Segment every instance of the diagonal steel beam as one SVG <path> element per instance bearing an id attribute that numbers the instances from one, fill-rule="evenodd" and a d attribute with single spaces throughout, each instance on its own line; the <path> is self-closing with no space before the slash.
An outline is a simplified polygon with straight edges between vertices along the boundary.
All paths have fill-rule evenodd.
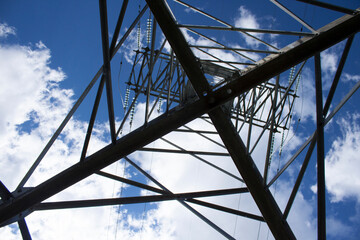
<path id="1" fill-rule="evenodd" d="M 306 3 L 325 8 L 336 11 L 341 12 L 347 14 L 354 14 L 355 12 L 354 10 L 350 9 L 335 5 L 324 2 L 319 1 L 315 0 L 297 0 L 297 1 Z"/>
<path id="2" fill-rule="evenodd" d="M 225 237 L 232 240 L 235 239 L 222 229 L 198 211 L 188 204 L 183 200 L 179 199 L 177 199 L 178 202 L 207 224 L 219 233 Z M 173 194 L 173 193 L 158 181 L 145 171 L 143 169 L 130 159 L 128 157 L 124 157 L 124 159 L 128 162 L 146 177 L 158 186 L 169 194 Z M 221 190 L 216 190 L 217 193 Z M 196 194 L 200 193 L 201 192 L 197 192 Z M 243 189 L 246 190 L 247 192 L 247 189 Z"/>
<path id="3" fill-rule="evenodd" d="M 241 211 L 229 208 L 211 203 L 195 199 L 188 199 L 185 201 L 189 202 L 203 206 L 225 212 L 252 219 L 264 222 L 264 220 L 261 216 L 257 216 L 257 215 Z"/>
<path id="4" fill-rule="evenodd" d="M 352 43 L 354 38 L 354 35 L 353 35 L 349 37 L 344 48 L 343 53 L 339 62 L 337 70 L 335 75 L 325 103 L 323 109 L 323 116 L 326 117 L 326 115 L 329 109 L 334 95 L 344 66 Z"/>
<path id="5" fill-rule="evenodd" d="M 127 184 L 134 186 L 151 191 L 162 194 L 163 194 L 167 193 L 163 190 L 138 182 L 128 179 L 111 174 L 108 173 L 103 171 L 99 171 L 95 174 L 105 177 Z"/>
<path id="6" fill-rule="evenodd" d="M 80 157 L 80 161 L 84 161 L 88 148 L 91 136 L 97 113 L 101 98 L 103 90 L 105 83 L 104 75 L 102 75 L 99 85 L 98 90 L 96 95 L 94 104 L 92 110 L 90 119 L 88 125 L 87 131 L 85 137 L 81 155 Z"/>
<path id="7" fill-rule="evenodd" d="M 165 114 L 149 122 L 147 126 L 140 127 L 122 138 L 117 140 L 115 145 L 109 145 L 88 157 L 82 163 L 78 163 L 63 171 L 39 185 L 13 199 L 10 203 L 4 203 L 0 205 L 0 225 L 11 223 L 13 218 L 17 217 L 24 211 L 54 195 L 123 157 L 128 155 L 140 148 L 146 145 L 209 111 L 243 93 L 255 86 L 299 63 L 312 56 L 317 52 L 324 50 L 341 41 L 360 30 L 360 14 L 352 16 L 345 16 L 333 22 L 318 30 L 319 34 L 312 37 L 306 37 L 301 39 L 282 49 L 282 54 L 276 56 L 272 55 L 260 61 L 256 67 L 250 67 L 243 75 L 226 85 L 200 99 L 185 106 L 176 107 L 169 111 Z"/>
<path id="8" fill-rule="evenodd" d="M 13 195 L 11 193 L 1 181 L 0 182 L 0 197 L 2 201 L 7 201 L 11 199 L 12 197 L 13 199 Z"/>
<path id="9" fill-rule="evenodd" d="M 22 237 L 23 240 L 30 240 L 32 239 L 28 228 L 26 222 L 24 218 L 23 218 L 19 220 L 18 223 Z"/>
<path id="10" fill-rule="evenodd" d="M 110 46 L 109 52 L 111 56 L 115 48 L 118 38 L 123 21 L 127 7 L 128 3 L 129 0 L 124 0 L 121 8 L 120 12 L 115 29 Z"/>
<path id="11" fill-rule="evenodd" d="M 264 218 L 273 234 L 276 239 L 295 239 L 295 237 L 286 221 L 282 217 L 282 213 L 275 200 L 266 186 L 262 177 L 253 160 L 247 150 L 229 117 L 220 106 L 208 113 L 211 119 L 220 136 L 228 150 L 236 166 L 247 186 Z M 177 26 L 167 7 L 163 1 L 147 1 L 150 8 L 156 17 L 158 22 L 171 46 L 184 69 L 195 90 L 200 98 L 207 95 L 210 90 L 210 86 L 186 40 Z"/>

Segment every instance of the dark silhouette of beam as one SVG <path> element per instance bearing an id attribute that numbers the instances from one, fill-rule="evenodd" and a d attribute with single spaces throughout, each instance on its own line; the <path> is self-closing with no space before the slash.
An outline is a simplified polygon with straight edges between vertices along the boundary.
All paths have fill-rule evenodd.
<path id="1" fill-rule="evenodd" d="M 315 54 L 315 81 L 316 103 L 316 119 L 317 131 L 316 129 L 317 137 L 317 207 L 317 211 L 318 235 L 318 239 L 326 240 L 326 200 L 325 177 L 325 164 L 324 141 L 324 125 L 322 93 L 322 81 L 321 72 L 320 53 Z"/>
<path id="2" fill-rule="evenodd" d="M 109 118 L 110 128 L 111 139 L 113 144 L 115 144 L 116 140 L 115 120 L 114 113 L 113 97 L 111 79 L 111 68 L 110 63 L 111 57 L 109 47 L 108 30 L 107 11 L 107 7 L 106 0 L 99 0 L 100 17 L 101 29 L 102 42 L 103 56 L 104 65 L 103 66 L 103 76 L 105 80 L 106 85 L 107 101 Z"/>
<path id="3" fill-rule="evenodd" d="M 28 191 L 27 191 L 13 199 L 10 203 L 3 203 L 0 207 L 0 225 L 7 223 L 24 211 L 54 195 L 123 157 L 128 155 L 142 147 L 217 107 L 263 82 L 312 56 L 317 52 L 324 50 L 341 41 L 360 30 L 360 14 L 351 16 L 347 15 L 329 24 L 318 30 L 319 34 L 312 37 L 305 37 L 282 49 L 282 54 L 278 55 L 271 55 L 260 61 L 257 66 L 249 67 L 241 76 L 224 86 L 213 92 L 210 92 L 202 98 L 184 106 L 176 107 L 165 114 L 149 122 L 147 126 L 143 126 L 133 131 L 115 142 L 117 143 L 109 145 L 89 156 L 82 162 L 76 164 Z M 156 1 L 151 1 L 151 3 L 156 3 Z"/>

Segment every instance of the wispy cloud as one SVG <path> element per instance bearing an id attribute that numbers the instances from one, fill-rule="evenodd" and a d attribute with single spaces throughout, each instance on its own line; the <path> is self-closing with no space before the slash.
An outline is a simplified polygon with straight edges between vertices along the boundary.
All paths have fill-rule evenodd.
<path id="1" fill-rule="evenodd" d="M 333 217 L 326 219 L 327 223 L 327 234 L 332 237 L 338 239 L 353 239 L 349 237 L 352 235 L 352 228 L 349 226 L 341 222 L 340 220 Z"/>
<path id="2" fill-rule="evenodd" d="M 352 75 L 348 73 L 344 73 L 341 79 L 344 82 L 349 82 L 353 81 L 356 82 L 360 81 L 360 75 Z"/>
<path id="3" fill-rule="evenodd" d="M 5 38 L 9 35 L 15 35 L 16 33 L 15 28 L 10 26 L 6 23 L 0 23 L 0 38 Z"/>

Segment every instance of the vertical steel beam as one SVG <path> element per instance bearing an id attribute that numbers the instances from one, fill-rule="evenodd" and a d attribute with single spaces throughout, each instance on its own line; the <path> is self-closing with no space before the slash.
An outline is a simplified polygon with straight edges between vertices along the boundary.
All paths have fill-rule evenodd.
<path id="1" fill-rule="evenodd" d="M 272 152 L 273 144 L 273 135 L 275 131 L 274 124 L 275 126 L 275 115 L 277 110 L 276 105 L 277 105 L 278 91 L 280 75 L 278 75 L 276 79 L 275 87 L 274 92 L 274 98 L 272 102 L 272 109 L 271 124 L 269 134 L 268 145 L 265 162 L 264 171 L 264 182 L 265 186 L 267 184 L 268 170 L 268 169 L 270 165 L 270 161 Z"/>
<path id="2" fill-rule="evenodd" d="M 227 148 L 238 170 L 242 176 L 259 209 L 273 234 L 276 239 L 295 239 L 295 237 L 286 221 L 282 218 L 282 214 L 270 192 L 263 182 L 263 179 L 254 162 L 247 150 L 229 117 L 227 116 L 222 107 L 217 107 L 209 113 L 209 115 L 222 140 Z M 164 1 L 160 0 L 156 1 L 147 0 L 147 2 L 175 53 L 199 97 L 202 98 L 211 92 L 210 86 L 201 70 L 200 66 L 181 32 L 175 22 Z"/>
<path id="3" fill-rule="evenodd" d="M 116 140 L 115 123 L 113 100 L 112 88 L 111 79 L 110 54 L 109 47 L 108 30 L 107 11 L 107 7 L 106 0 L 99 0 L 100 17 L 101 27 L 102 44 L 103 54 L 103 59 L 104 63 L 103 68 L 103 74 L 106 83 L 107 101 L 109 118 L 111 138 L 113 144 L 115 144 Z"/>
<path id="4" fill-rule="evenodd" d="M 325 176 L 324 141 L 324 120 L 323 113 L 322 90 L 321 68 L 320 57 L 320 53 L 315 54 L 315 76 L 316 98 L 317 134 L 317 179 L 318 211 L 318 239 L 325 240 L 326 238 L 326 200 L 325 196 L 326 192 L 325 185 Z"/>
<path id="5" fill-rule="evenodd" d="M 170 73 L 167 73 L 168 83 L 167 102 L 166 100 L 166 111 L 167 113 L 169 111 L 170 103 L 171 86 L 173 77 L 174 65 L 173 60 L 174 62 L 174 54 L 172 49 L 171 48 L 170 55 L 170 63 L 169 61 L 170 67 Z"/>
<path id="6" fill-rule="evenodd" d="M 252 132 L 253 118 L 255 110 L 255 107 L 257 102 L 256 97 L 257 99 L 256 92 L 256 88 L 255 86 L 252 90 L 252 103 L 251 107 L 249 120 L 248 127 L 248 131 L 247 142 L 246 146 L 247 152 L 249 152 L 251 139 Z M 250 99 L 249 103 L 251 101 Z"/>

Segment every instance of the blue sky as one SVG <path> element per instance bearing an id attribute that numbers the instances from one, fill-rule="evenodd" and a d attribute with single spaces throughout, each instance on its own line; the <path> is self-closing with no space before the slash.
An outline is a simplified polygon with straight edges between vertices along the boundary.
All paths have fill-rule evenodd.
<path id="1" fill-rule="evenodd" d="M 103 64 L 98 1 L 92 1 L 8 1 L 0 0 L 0 71 L 1 75 L 0 126 L 0 180 L 13 192 L 20 180 L 85 87 Z M 159 204 L 139 204 L 117 208 L 105 207 L 99 208 L 36 212 L 26 218 L 33 239 L 81 239 L 139 239 L 220 239 L 220 235 L 176 202 L 164 202 Z M 358 91 L 325 128 L 325 149 L 327 168 L 327 213 L 328 239 L 356 239 L 359 234 L 360 208 L 359 165 L 360 137 L 360 114 L 358 106 L 360 96 Z M 130 157 L 174 192 L 180 192 L 242 186 L 241 184 L 188 156 L 136 152 Z M 201 5 L 195 1 L 187 2 L 238 27 L 271 29 L 310 32 L 269 1 L 257 1 L 248 2 L 229 1 L 228 5 L 220 1 L 207 1 Z M 77 112 L 29 182 L 28 186 L 35 186 L 78 161 L 96 90 L 96 85 Z M 275 154 L 270 175 L 275 175 L 278 164 L 282 165 L 299 147 L 313 131 L 315 124 L 314 62 L 311 58 L 304 68 L 297 93 L 300 97 L 294 107 L 293 117 L 281 157 Z M 316 150 L 315 150 L 288 221 L 299 239 L 316 239 Z M 97 176 L 92 176 L 50 199 L 60 200 L 114 197 L 120 194 L 127 196 L 153 194 Z M 264 224 L 193 205 L 196 209 L 220 226 L 236 239 L 260 239 L 273 238 Z M 123 117 L 120 96 L 125 97 L 125 83 L 128 79 L 137 39 L 135 31 L 112 61 L 112 73 L 117 127 Z M 355 36 L 330 112 L 360 79 L 359 36 Z M 342 14 L 289 0 L 284 4 L 316 29 L 342 16 Z M 324 100 L 326 97 L 345 43 L 343 42 L 322 53 Z M 105 96 L 103 98 L 89 149 L 91 153 L 110 143 Z M 282 210 L 286 202 L 293 182 L 305 153 L 300 156 L 272 190 Z M 187 149 L 225 152 L 221 147 L 204 141 L 201 137 L 172 133 L 164 137 Z M 177 3 L 169 0 L 168 3 L 180 24 L 220 25 L 200 14 L 189 10 Z M 231 46 L 269 50 L 266 46 L 253 41 L 237 33 L 228 32 L 221 34 L 209 31 L 205 32 L 218 41 Z M 258 210 L 250 196 L 237 196 L 210 198 L 211 202 L 258 214 Z M 150 184 L 142 175 L 122 160 L 106 168 L 108 172 Z M 109 34 L 111 39 L 121 5 L 119 1 L 108 1 Z M 124 134 L 143 124 L 144 97 L 140 97 L 136 107 L 133 127 L 126 123 Z M 264 35 L 255 35 L 281 48 L 298 39 L 297 35 L 290 37 Z M 130 1 L 123 26 L 129 26 L 138 13 L 139 5 L 144 6 L 144 0 Z M 0 229 L 0 239 L 18 239 L 20 235 L 16 224 Z M 237 174 L 230 158 L 208 158 L 209 161 Z M 253 157 L 259 166 L 264 156 L 261 146 L 266 146 L 267 137 L 263 137 Z M 190 44 L 210 44 L 209 42 L 189 32 L 183 32 Z M 213 126 L 201 120 L 197 120 L 187 125 L 197 129 L 213 130 Z M 226 60 L 240 60 L 237 56 L 213 50 L 213 53 Z M 342 6 L 354 9 L 360 6 L 360 1 L 338 1 Z M 164 141 L 158 140 L 148 147 L 170 148 Z M 279 149 L 282 135 L 278 134 L 275 140 L 275 149 Z M 148 11 L 141 20 L 141 28 L 144 33 Z M 281 74 L 281 82 L 286 85 L 289 72 Z M 260 54 L 248 55 L 256 60 L 262 59 Z M 195 51 L 196 56 L 205 57 L 202 53 Z M 156 39 L 161 40 L 163 36 L 159 32 Z M 260 129 L 254 128 L 254 137 Z M 240 134 L 246 140 L 246 131 Z M 141 44 L 146 45 L 144 37 Z M 214 136 L 215 141 L 222 141 Z M 125 32 L 123 27 L 120 36 Z M 153 118 L 160 113 L 155 112 Z"/>

